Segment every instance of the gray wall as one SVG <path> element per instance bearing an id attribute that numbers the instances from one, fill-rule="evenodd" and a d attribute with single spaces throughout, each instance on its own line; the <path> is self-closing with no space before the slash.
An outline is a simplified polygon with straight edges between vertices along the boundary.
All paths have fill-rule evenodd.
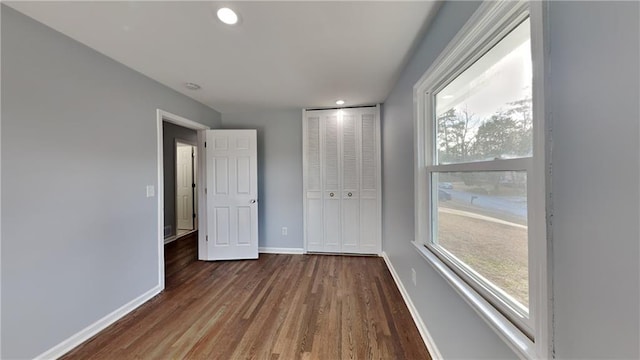
<path id="1" fill-rule="evenodd" d="M 197 131 L 170 123 L 164 121 L 163 126 L 163 147 L 164 195 L 164 226 L 171 225 L 171 235 L 176 235 L 176 210 L 175 179 L 176 159 L 175 140 L 182 140 L 197 145 Z"/>
<path id="2" fill-rule="evenodd" d="M 236 113 L 226 113 L 222 115 L 223 127 L 229 129 L 257 129 L 258 142 L 259 242 L 259 247 L 290 248 L 303 248 L 302 149 L 302 112 L 299 108 L 291 110 L 267 110 L 258 112 Z M 281 233 L 281 227 L 288 227 L 288 235 L 284 237 Z"/>
<path id="3" fill-rule="evenodd" d="M 551 2 L 549 19 L 551 88 L 549 109 L 552 116 L 553 144 L 552 166 L 554 265 L 554 278 L 556 352 L 559 358 L 613 358 L 640 359 L 639 237 L 639 153 L 640 45 L 639 2 L 589 2 L 581 3 Z"/>
<path id="4" fill-rule="evenodd" d="M 3 5 L 1 22 L 2 130 L 1 136 L 2 178 L 2 247 L 1 262 L 2 324 L 2 359 L 31 358 L 47 350 L 154 287 L 158 284 L 157 197 L 146 198 L 145 185 L 157 185 L 157 166 L 156 111 L 157 107 L 216 128 L 220 122 L 220 114 L 26 17 Z"/>
<path id="5" fill-rule="evenodd" d="M 638 84 L 639 44 L 638 3 L 587 2 L 569 3 L 552 1 L 549 5 L 550 56 L 549 63 L 551 74 L 549 110 L 553 134 L 553 216 L 555 316 L 556 350 L 558 358 L 639 358 L 639 280 L 639 169 Z M 476 8 L 478 3 L 446 2 L 384 105 L 383 117 L 383 245 L 443 356 L 452 359 L 516 357 L 506 346 L 460 297 L 416 252 L 410 243 L 414 236 L 412 87 Z M 419 287 L 412 286 L 410 272 L 411 267 L 416 269 Z"/>

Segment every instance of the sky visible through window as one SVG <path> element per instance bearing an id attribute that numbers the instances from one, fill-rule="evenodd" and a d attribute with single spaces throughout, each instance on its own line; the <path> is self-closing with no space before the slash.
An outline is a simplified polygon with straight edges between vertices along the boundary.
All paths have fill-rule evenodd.
<path id="1" fill-rule="evenodd" d="M 450 83 L 436 94 L 435 98 L 437 123 L 436 140 L 438 151 L 438 163 L 453 163 L 491 160 L 495 158 L 514 158 L 531 156 L 532 152 L 532 67 L 529 28 L 529 22 L 527 19 Z"/>

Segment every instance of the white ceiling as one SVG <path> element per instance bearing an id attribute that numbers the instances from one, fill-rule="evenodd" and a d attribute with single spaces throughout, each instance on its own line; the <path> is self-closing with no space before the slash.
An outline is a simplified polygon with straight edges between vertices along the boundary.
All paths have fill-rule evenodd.
<path id="1" fill-rule="evenodd" d="M 138 1 L 70 2 L 3 2 L 15 9 L 164 84 L 223 113 L 269 108 L 308 108 L 335 106 L 335 99 L 346 99 L 346 106 L 378 103 L 385 100 L 413 48 L 437 9 L 438 3 L 433 1 L 401 2 L 341 2 L 331 1 L 309 2 L 150 2 Z M 239 14 L 242 23 L 234 26 L 223 25 L 215 16 L 215 10 L 226 4 Z M 184 88 L 185 81 L 200 84 L 203 89 L 196 91 Z"/>

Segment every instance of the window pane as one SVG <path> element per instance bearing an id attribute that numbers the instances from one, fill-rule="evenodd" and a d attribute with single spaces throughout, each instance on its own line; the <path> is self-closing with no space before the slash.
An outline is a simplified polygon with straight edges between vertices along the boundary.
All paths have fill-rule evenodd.
<path id="1" fill-rule="evenodd" d="M 527 19 L 455 79 L 435 95 L 437 163 L 441 164 L 492 160 L 496 158 L 509 158 L 528 157 L 532 155 L 532 70 L 529 20 Z"/>
<path id="2" fill-rule="evenodd" d="M 445 172 L 432 174 L 433 212 L 433 243 L 439 245 L 480 276 L 476 277 L 490 287 L 502 289 L 495 291 L 497 295 L 511 303 L 515 300 L 523 307 L 523 312 L 528 312 L 528 242 L 527 219 L 527 186 L 526 171 L 492 171 L 488 172 Z"/>

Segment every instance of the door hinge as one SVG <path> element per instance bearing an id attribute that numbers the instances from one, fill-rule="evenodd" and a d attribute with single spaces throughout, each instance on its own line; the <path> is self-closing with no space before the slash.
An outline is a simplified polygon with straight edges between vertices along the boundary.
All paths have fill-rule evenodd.
<path id="1" fill-rule="evenodd" d="M 196 214 L 194 212 L 193 214 L 193 218 L 195 219 L 196 218 Z"/>
<path id="2" fill-rule="evenodd" d="M 206 237 L 206 241 L 208 242 L 208 234 Z"/>
<path id="3" fill-rule="evenodd" d="M 204 189 L 205 194 L 207 194 L 207 188 Z"/>
<path id="4" fill-rule="evenodd" d="M 195 188 L 196 186 L 196 184 L 194 183 L 192 183 L 192 188 Z"/>
<path id="5" fill-rule="evenodd" d="M 204 145 L 205 149 L 207 147 L 207 143 L 205 140 Z"/>

